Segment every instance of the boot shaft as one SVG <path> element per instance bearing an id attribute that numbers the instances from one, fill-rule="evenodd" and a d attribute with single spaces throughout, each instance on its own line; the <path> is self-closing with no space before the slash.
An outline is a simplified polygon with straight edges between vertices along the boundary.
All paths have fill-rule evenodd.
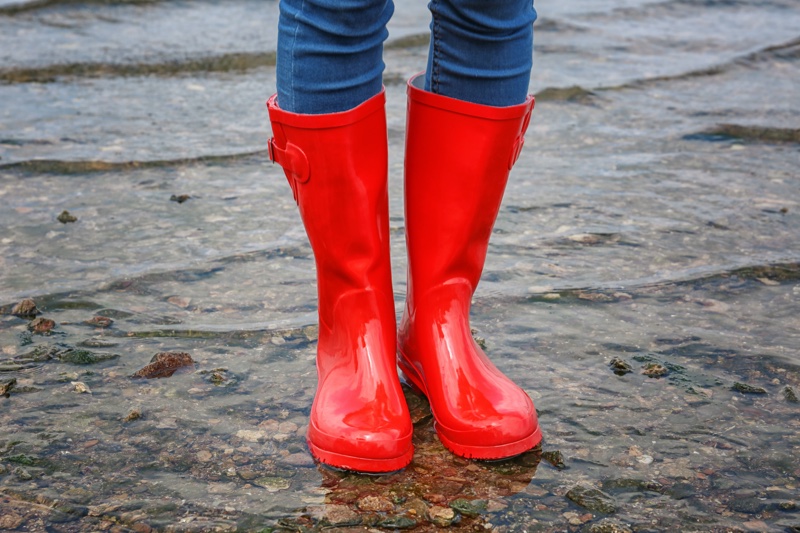
<path id="1" fill-rule="evenodd" d="M 469 103 L 424 91 L 417 84 L 421 76 L 409 81 L 405 170 L 405 207 L 406 233 L 409 261 L 409 294 L 422 292 L 452 280 L 464 280 L 474 292 L 483 268 L 489 240 L 501 203 L 510 170 L 518 158 L 534 104 L 533 96 L 522 104 L 501 108 Z"/>
<path id="2" fill-rule="evenodd" d="M 387 135 L 385 111 L 385 96 L 382 92 L 360 106 L 346 112 L 323 115 L 304 115 L 287 112 L 279 108 L 275 95 L 267 102 L 274 136 L 269 142 L 270 158 L 282 166 L 295 198 L 313 251 L 316 264 L 321 325 L 331 326 L 334 302 L 342 295 L 353 290 L 376 290 L 385 298 L 392 298 L 389 251 L 388 201 L 387 180 L 388 172 Z"/>

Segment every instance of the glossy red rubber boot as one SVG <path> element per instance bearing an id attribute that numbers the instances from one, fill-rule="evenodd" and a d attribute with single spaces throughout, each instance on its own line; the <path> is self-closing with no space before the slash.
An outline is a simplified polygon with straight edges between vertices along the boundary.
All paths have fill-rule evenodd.
<path id="1" fill-rule="evenodd" d="M 390 264 L 387 182 L 387 131 L 384 107 L 385 97 L 383 91 L 363 104 L 346 112 L 323 115 L 301 115 L 280 110 L 276 95 L 267 102 L 274 136 L 269 142 L 270 158 L 281 165 L 292 188 L 314 254 L 317 270 L 319 327 L 317 364 L 318 385 L 311 412 L 307 438 L 311 452 L 320 462 L 343 469 L 364 472 L 391 472 L 405 467 L 412 460 L 412 424 L 399 382 L 395 361 L 396 345 L 396 325 Z"/>
<path id="2" fill-rule="evenodd" d="M 531 96 L 524 104 L 508 107 L 494 107 L 470 103 L 427 92 L 417 86 L 424 78 L 420 76 L 409 81 L 405 173 L 405 212 L 409 273 L 406 305 L 399 332 L 399 366 L 407 378 L 428 397 L 434 417 L 436 429 L 442 443 L 456 455 L 477 459 L 499 459 L 513 456 L 531 449 L 542 440 L 534 406 L 528 395 L 495 367 L 472 338 L 469 320 L 470 303 L 483 269 L 489 240 L 498 212 L 510 170 L 519 155 L 534 102 Z"/>

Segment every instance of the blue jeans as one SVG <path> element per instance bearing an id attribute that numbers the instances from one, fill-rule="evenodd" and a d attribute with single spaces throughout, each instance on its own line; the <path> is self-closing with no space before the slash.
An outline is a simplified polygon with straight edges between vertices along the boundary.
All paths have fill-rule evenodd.
<path id="1" fill-rule="evenodd" d="M 382 86 L 383 60 L 383 43 L 388 35 L 386 25 L 395 9 L 392 0 L 280 0 L 277 63 L 278 104 L 283 110 L 306 114 L 325 114 L 352 109 L 380 92 Z M 516 105 L 525 101 L 532 67 L 533 25 L 536 15 L 532 0 L 430 0 L 429 7 L 432 15 L 430 46 L 424 88 L 435 93 L 475 103 L 496 106 Z"/>

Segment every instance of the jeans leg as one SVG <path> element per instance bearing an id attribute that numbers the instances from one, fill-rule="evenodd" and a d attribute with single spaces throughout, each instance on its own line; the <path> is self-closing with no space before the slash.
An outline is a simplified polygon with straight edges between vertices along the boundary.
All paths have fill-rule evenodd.
<path id="1" fill-rule="evenodd" d="M 277 53 L 277 81 L 278 103 L 282 110 L 304 114 L 325 114 L 350 110 L 381 92 L 384 64 L 382 59 L 383 43 L 388 35 L 386 25 L 394 10 L 393 0 L 280 0 L 280 11 Z"/>
<path id="2" fill-rule="evenodd" d="M 537 16 L 531 0 L 430 0 L 429 7 L 432 15 L 431 30 L 431 40 L 424 88 L 431 92 L 474 103 L 495 106 L 508 106 L 522 103 L 526 100 L 532 65 L 533 41 L 533 23 Z"/>

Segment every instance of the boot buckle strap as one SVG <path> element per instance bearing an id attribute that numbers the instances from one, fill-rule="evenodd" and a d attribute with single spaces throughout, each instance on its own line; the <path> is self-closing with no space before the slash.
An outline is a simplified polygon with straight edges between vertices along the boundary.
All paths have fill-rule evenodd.
<path id="1" fill-rule="evenodd" d="M 274 138 L 270 138 L 268 142 L 268 155 L 270 160 L 280 165 L 287 173 L 291 175 L 294 180 L 300 183 L 306 183 L 310 177 L 310 167 L 305 153 L 297 146 L 287 141 L 285 148 L 278 147 Z"/>

